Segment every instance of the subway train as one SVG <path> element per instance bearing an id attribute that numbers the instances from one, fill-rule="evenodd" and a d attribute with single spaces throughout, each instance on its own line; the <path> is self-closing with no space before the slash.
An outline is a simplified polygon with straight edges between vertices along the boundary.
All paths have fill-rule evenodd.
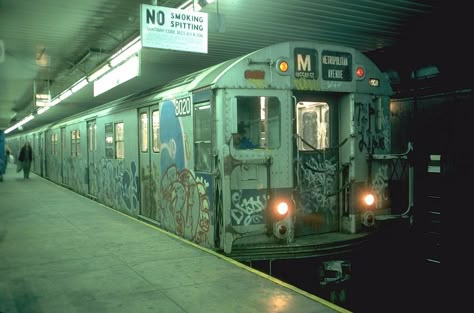
<path id="1" fill-rule="evenodd" d="M 409 217 L 413 200 L 410 157 L 413 147 L 407 140 L 392 147 L 391 113 L 390 108 L 393 92 L 389 78 L 364 54 L 352 48 L 328 43 L 300 41 L 276 44 L 171 81 L 165 85 L 125 97 L 39 128 L 10 135 L 7 141 L 15 156 L 27 140 L 32 144 L 35 156 L 31 171 L 51 181 L 121 212 L 154 225 L 202 246 L 244 261 L 322 256 L 349 252 L 369 240 L 384 219 Z"/>

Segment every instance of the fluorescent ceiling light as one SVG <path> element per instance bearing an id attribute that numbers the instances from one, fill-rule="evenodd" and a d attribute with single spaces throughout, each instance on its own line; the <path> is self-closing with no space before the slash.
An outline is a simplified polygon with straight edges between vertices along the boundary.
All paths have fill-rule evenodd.
<path id="1" fill-rule="evenodd" d="M 50 102 L 50 107 L 54 106 L 60 102 L 61 102 L 61 99 L 58 97 L 57 97 Z"/>
<path id="2" fill-rule="evenodd" d="M 121 49 L 115 54 L 112 57 L 110 61 L 110 66 L 115 67 L 135 54 L 140 51 L 142 47 L 140 37 L 137 37 Z"/>
<path id="3" fill-rule="evenodd" d="M 114 68 L 100 78 L 94 81 L 94 97 L 111 89 L 137 76 L 139 76 L 140 72 L 140 60 L 138 55 L 135 55 L 120 65 Z"/>
<path id="4" fill-rule="evenodd" d="M 50 107 L 48 106 L 44 106 L 46 107 L 41 107 L 41 108 L 37 110 L 37 114 L 39 115 L 43 113 L 49 109 Z"/>
<path id="5" fill-rule="evenodd" d="M 106 72 L 110 70 L 110 68 L 111 68 L 109 64 L 107 64 L 92 74 L 86 79 L 90 82 L 91 82 L 95 80 L 106 73 Z"/>
<path id="6" fill-rule="evenodd" d="M 64 100 L 73 94 L 73 92 L 69 89 L 65 91 L 59 95 L 59 99 L 62 101 Z"/>
<path id="7" fill-rule="evenodd" d="M 184 3 L 177 7 L 177 9 L 184 9 L 188 7 L 190 5 L 192 5 L 193 1 L 194 0 L 187 0 L 189 1 L 185 1 Z"/>
<path id="8" fill-rule="evenodd" d="M 28 122 L 34 118 L 34 116 L 35 115 L 31 114 L 29 115 L 19 122 L 11 127 L 5 130 L 4 133 L 7 134 L 12 131 L 18 128 Z"/>
<path id="9" fill-rule="evenodd" d="M 84 87 L 88 84 L 88 82 L 86 78 L 83 78 L 77 82 L 71 89 L 72 92 L 74 93 L 78 91 Z"/>

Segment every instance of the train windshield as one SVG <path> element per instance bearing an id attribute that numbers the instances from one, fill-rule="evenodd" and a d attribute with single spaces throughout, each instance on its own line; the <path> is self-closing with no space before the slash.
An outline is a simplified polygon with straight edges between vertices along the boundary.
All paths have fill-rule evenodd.
<path id="1" fill-rule="evenodd" d="M 237 99 L 237 122 L 239 139 L 234 142 L 237 149 L 251 149 L 255 148 L 266 149 L 277 149 L 280 145 L 280 131 L 281 115 L 280 100 L 276 97 L 254 96 L 238 96 Z"/>

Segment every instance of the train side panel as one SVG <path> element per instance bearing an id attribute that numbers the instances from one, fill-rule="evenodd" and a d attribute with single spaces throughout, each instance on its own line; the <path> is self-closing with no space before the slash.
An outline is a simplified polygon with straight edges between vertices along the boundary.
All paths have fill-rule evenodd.
<path id="1" fill-rule="evenodd" d="M 202 138 L 197 141 L 194 135 L 195 131 L 199 134 L 205 132 L 210 136 L 211 124 L 207 119 L 207 131 L 205 125 L 200 125 L 199 130 L 195 130 L 194 119 L 195 112 L 190 94 L 182 95 L 178 94 L 160 102 L 160 169 L 161 175 L 159 183 L 159 189 L 161 198 L 160 221 L 162 227 L 171 232 L 205 246 L 214 247 L 214 236 L 212 224 L 213 207 L 214 179 L 211 174 L 212 164 L 212 158 L 207 157 L 207 165 L 199 164 L 196 172 L 195 149 L 198 146 L 198 154 L 204 151 L 211 152 L 210 141 L 208 147 L 202 147 L 209 141 Z M 199 111 L 207 110 L 211 113 L 210 104 L 205 104 Z"/>

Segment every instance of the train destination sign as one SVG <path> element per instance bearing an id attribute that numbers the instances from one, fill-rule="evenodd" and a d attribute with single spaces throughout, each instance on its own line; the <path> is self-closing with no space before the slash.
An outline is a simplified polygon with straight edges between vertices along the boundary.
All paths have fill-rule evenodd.
<path id="1" fill-rule="evenodd" d="M 140 18 L 140 27 L 142 46 L 144 47 L 183 51 L 203 53 L 208 53 L 208 17 L 207 13 L 190 11 L 186 11 L 178 9 L 142 4 Z"/>
<path id="2" fill-rule="evenodd" d="M 296 78 L 311 79 L 318 79 L 318 74 L 317 51 L 314 49 L 299 48 L 295 48 L 294 51 L 295 75 Z"/>
<path id="3" fill-rule="evenodd" d="M 339 81 L 352 81 L 352 55 L 349 53 L 330 51 L 325 50 L 321 52 L 322 75 L 324 80 Z"/>

